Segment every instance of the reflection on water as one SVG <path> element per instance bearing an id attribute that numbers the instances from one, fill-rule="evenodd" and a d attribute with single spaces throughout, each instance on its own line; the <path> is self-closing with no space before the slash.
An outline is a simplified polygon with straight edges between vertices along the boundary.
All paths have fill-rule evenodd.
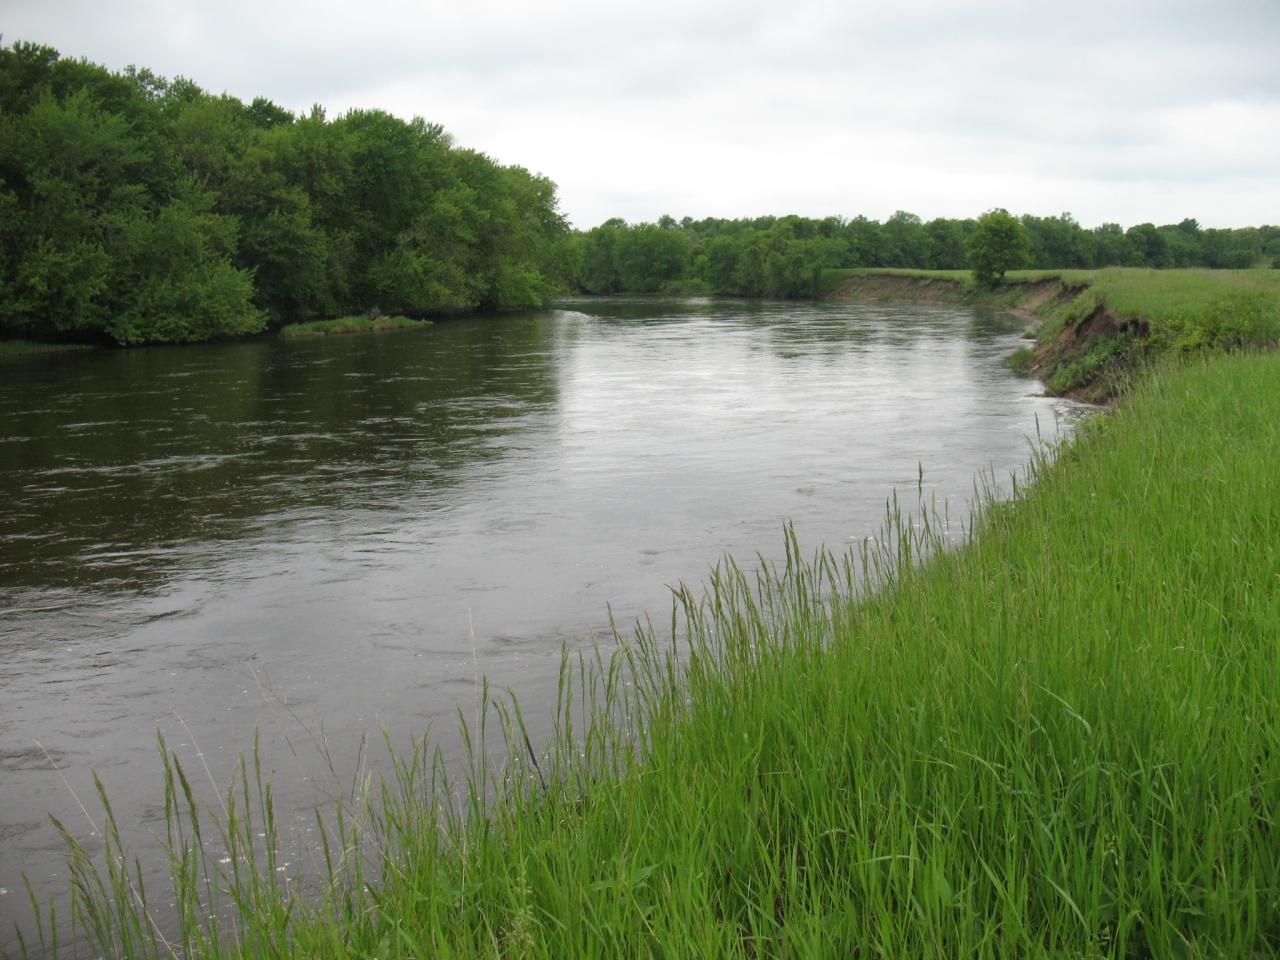
<path id="1" fill-rule="evenodd" d="M 280 787 L 297 804 L 335 788 L 320 747 L 335 758 L 341 781 L 362 735 L 382 719 L 397 739 L 436 720 L 447 744 L 453 710 L 471 702 L 478 672 L 519 689 L 533 718 L 554 679 L 560 648 L 607 629 L 609 604 L 621 621 L 668 608 L 667 583 L 699 580 L 722 553 L 777 555 L 784 521 L 793 519 L 802 544 L 840 546 L 875 532 L 894 486 L 915 488 L 918 468 L 937 497 L 965 500 L 979 470 L 1004 476 L 1024 461 L 1037 418 L 1051 432 L 1055 406 L 1003 367 L 1018 335 L 1006 317 L 950 307 L 583 299 L 537 315 L 443 322 L 428 331 L 25 358 L 0 364 L 0 889 L 0 920 L 16 916 L 23 869 L 45 891 L 63 870 L 47 810 L 76 828 L 84 819 L 39 742 L 82 798 L 92 796 L 90 769 L 98 769 L 128 824 L 154 825 L 161 793 L 153 733 L 160 727 L 181 754 L 202 751 L 220 781 L 259 725 Z"/>

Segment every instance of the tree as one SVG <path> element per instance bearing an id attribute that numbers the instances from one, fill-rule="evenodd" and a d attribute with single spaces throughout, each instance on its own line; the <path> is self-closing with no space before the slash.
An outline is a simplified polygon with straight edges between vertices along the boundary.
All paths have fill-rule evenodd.
<path id="1" fill-rule="evenodd" d="M 1126 232 L 1126 236 L 1132 243 L 1138 262 L 1132 265 L 1162 268 L 1170 266 L 1170 260 L 1167 240 L 1151 222 L 1131 226 Z"/>
<path id="2" fill-rule="evenodd" d="M 657 292 L 667 283 L 685 278 L 691 257 L 689 239 L 679 229 L 663 229 L 660 225 L 646 223 L 633 226 L 619 235 L 615 248 L 615 263 L 623 290 L 648 293 Z"/>
<path id="3" fill-rule="evenodd" d="M 927 267 L 930 257 L 930 237 L 919 216 L 899 209 L 885 223 L 882 232 L 886 249 L 887 266 L 915 268 Z"/>
<path id="4" fill-rule="evenodd" d="M 969 257 L 975 281 L 980 285 L 991 288 L 1002 282 L 1007 271 L 1024 265 L 1029 257 L 1029 238 L 1023 225 L 1004 208 L 995 208 L 982 215 L 969 239 L 968 246 Z"/>
<path id="5" fill-rule="evenodd" d="M 950 219 L 937 218 L 926 224 L 925 230 L 929 237 L 930 269 L 963 269 L 967 261 L 966 248 L 968 230 L 972 228 L 973 221 L 962 221 Z"/>
<path id="6" fill-rule="evenodd" d="M 1020 218 L 1030 237 L 1030 266 L 1047 269 L 1086 268 L 1093 266 L 1092 251 L 1088 235 L 1068 212 L 1056 217 L 1040 217 L 1027 214 Z"/>

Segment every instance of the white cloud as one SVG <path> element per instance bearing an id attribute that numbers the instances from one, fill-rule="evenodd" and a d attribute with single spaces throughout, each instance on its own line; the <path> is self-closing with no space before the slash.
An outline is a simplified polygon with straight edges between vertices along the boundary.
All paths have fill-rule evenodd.
<path id="1" fill-rule="evenodd" d="M 662 214 L 735 216 L 789 212 L 884 217 L 902 207 L 926 217 L 974 215 L 994 205 L 1040 214 L 1070 210 L 1083 222 L 1169 222 L 1195 215 L 1206 226 L 1280 221 L 1280 185 L 1270 168 L 1280 151 L 1280 9 L 1273 0 L 1047 3 L 990 0 L 835 3 L 557 0 L 549 2 L 375 0 L 358 8 L 329 2 L 181 4 L 120 0 L 109 7 L 84 0 L 8 0 L 5 39 L 30 39 L 115 67 L 134 62 L 246 98 L 263 94 L 291 108 L 376 106 L 442 123 L 460 143 L 544 173 L 559 183 L 563 209 L 581 226 L 615 215 L 650 220 Z"/>

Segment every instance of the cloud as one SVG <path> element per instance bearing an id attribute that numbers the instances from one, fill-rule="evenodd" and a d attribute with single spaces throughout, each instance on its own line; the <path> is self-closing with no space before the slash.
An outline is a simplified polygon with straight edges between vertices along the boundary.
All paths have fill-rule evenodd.
<path id="1" fill-rule="evenodd" d="M 109 9 L 81 0 L 10 0 L 5 39 L 31 39 L 116 67 L 135 62 L 246 98 L 261 94 L 298 111 L 317 101 L 334 110 L 376 106 L 441 122 L 461 143 L 545 173 L 559 184 L 563 208 L 579 226 L 614 215 L 651 220 L 663 213 L 735 216 L 785 212 L 885 216 L 902 207 L 924 216 L 973 215 L 996 204 L 1038 213 L 1072 210 L 1083 222 L 1199 219 L 1208 226 L 1280 220 L 1280 187 L 1268 168 L 1280 149 L 1279 9 L 1272 0 L 1075 3 L 913 0 L 898 3 L 658 0 L 452 3 L 375 0 L 360 7 L 315 2 L 183 4 L 122 0 Z"/>

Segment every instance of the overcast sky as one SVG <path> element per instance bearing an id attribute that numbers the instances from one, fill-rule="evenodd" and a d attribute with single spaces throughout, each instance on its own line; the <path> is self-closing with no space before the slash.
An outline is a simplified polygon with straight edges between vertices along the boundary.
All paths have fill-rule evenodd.
<path id="1" fill-rule="evenodd" d="M 33 40 L 114 68 L 137 64 L 248 100 L 261 94 L 290 109 L 372 107 L 441 123 L 459 143 L 545 174 L 558 184 L 562 211 L 580 228 L 617 215 L 636 222 L 661 216 L 858 215 L 882 219 L 901 208 L 929 218 L 974 216 L 994 206 L 1043 215 L 1070 212 L 1086 225 L 1198 218 L 1205 227 L 1280 223 L 1280 0 L 1057 2 L 886 0 L 829 3 L 798 0 L 374 0 L 344 5 L 326 0 L 0 0 L 3 41 Z"/>

